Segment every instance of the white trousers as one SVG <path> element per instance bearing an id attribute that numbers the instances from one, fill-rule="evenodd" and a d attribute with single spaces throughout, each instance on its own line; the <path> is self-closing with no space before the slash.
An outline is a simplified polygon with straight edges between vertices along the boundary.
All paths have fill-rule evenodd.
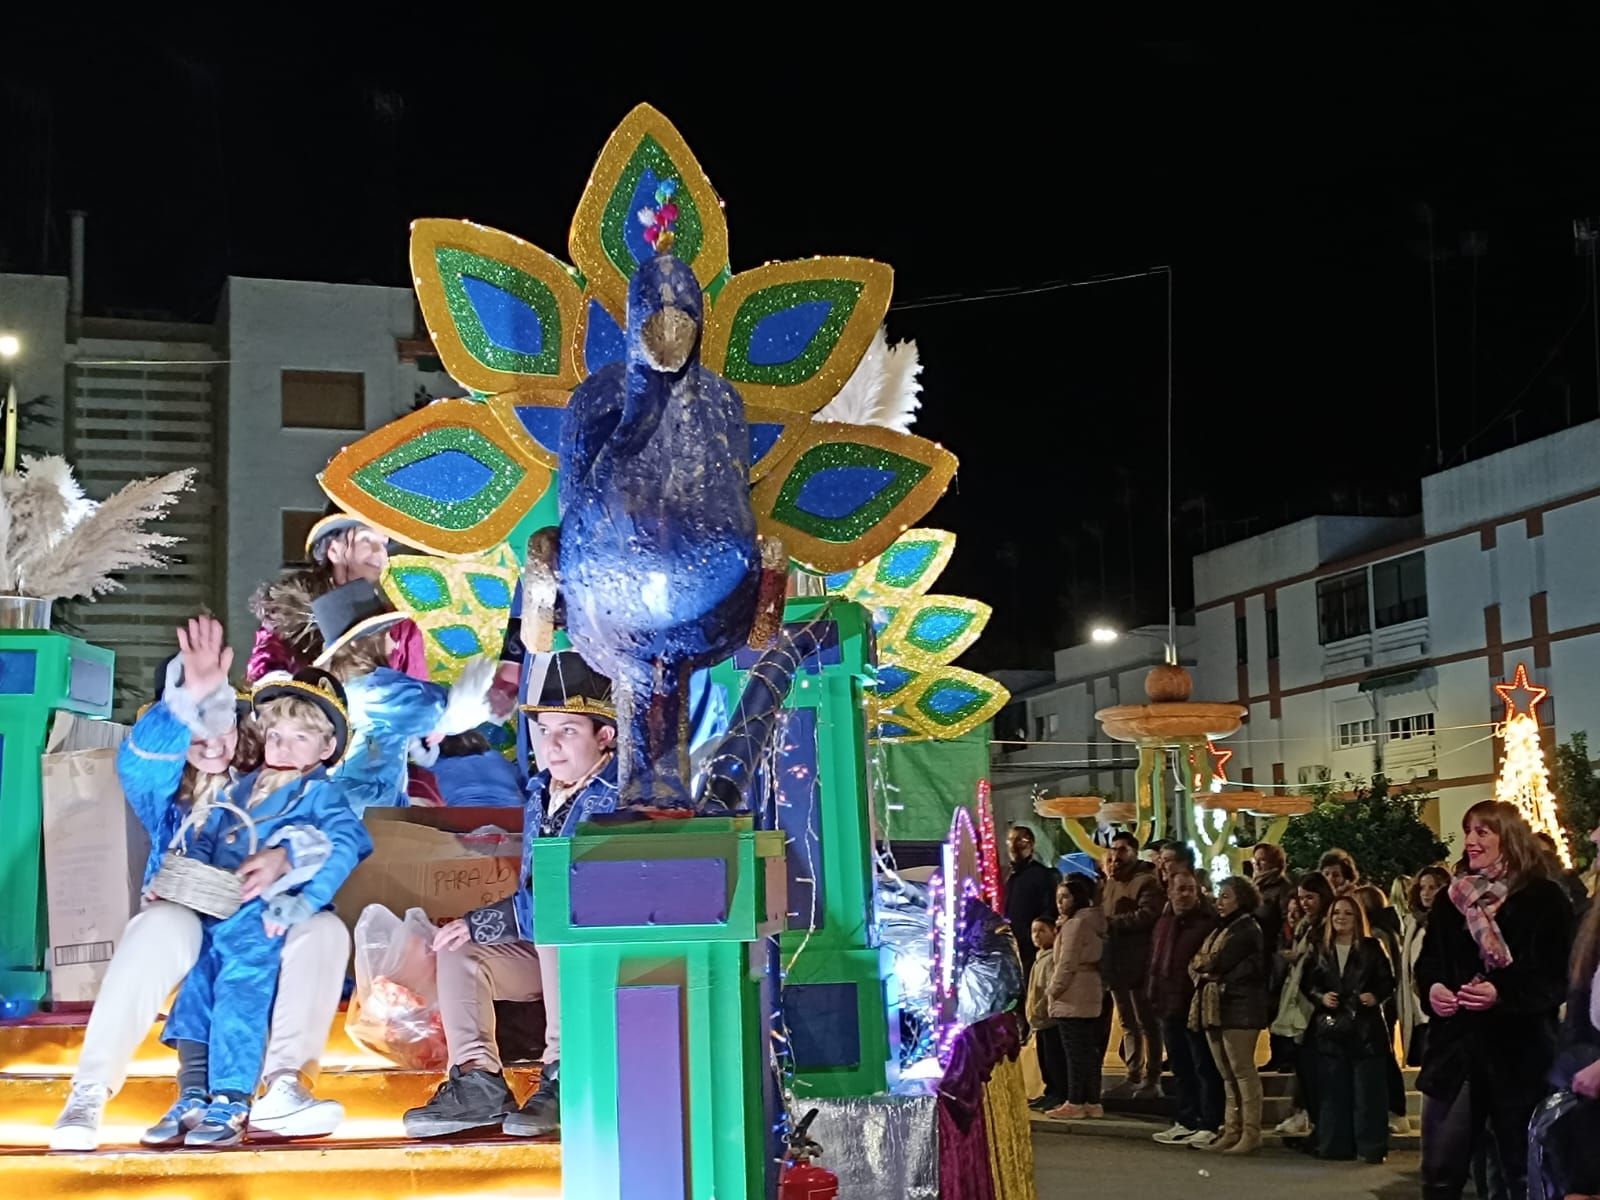
<path id="1" fill-rule="evenodd" d="M 472 943 L 437 956 L 437 982 L 440 1012 L 451 1066 L 480 1061 L 497 1071 L 502 1069 L 496 1034 L 494 1000 L 528 1001 L 543 997 L 546 1017 L 544 1064 L 560 1061 L 561 1026 L 557 947 L 514 941 L 487 946 Z"/>
<path id="2" fill-rule="evenodd" d="M 168 901 L 153 901 L 128 923 L 105 975 L 87 1027 L 73 1082 L 102 1084 L 114 1094 L 122 1089 L 131 1059 L 174 990 L 197 961 L 201 943 L 201 922 L 193 911 Z M 300 1072 L 308 1083 L 314 1083 L 342 992 L 350 951 L 349 933 L 335 914 L 323 911 L 291 928 L 287 933 L 263 1074 L 264 1080 L 289 1069 Z"/>

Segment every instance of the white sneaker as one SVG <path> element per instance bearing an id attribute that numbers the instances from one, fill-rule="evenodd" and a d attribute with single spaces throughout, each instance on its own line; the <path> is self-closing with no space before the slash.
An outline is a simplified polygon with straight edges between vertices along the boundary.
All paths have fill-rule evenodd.
<path id="1" fill-rule="evenodd" d="M 1181 1143 L 1198 1148 L 1203 1148 L 1218 1140 L 1220 1135 L 1217 1131 L 1199 1130 Z"/>
<path id="2" fill-rule="evenodd" d="M 73 1084 L 69 1097 L 52 1130 L 49 1143 L 50 1149 L 58 1151 L 91 1152 L 98 1148 L 99 1134 L 104 1108 L 110 1094 L 107 1087 L 94 1083 L 80 1082 Z"/>
<path id="3" fill-rule="evenodd" d="M 1393 1135 L 1408 1136 L 1413 1132 L 1409 1116 L 1390 1115 L 1388 1125 L 1389 1132 Z"/>
<path id="4" fill-rule="evenodd" d="M 1195 1131 L 1181 1124 L 1175 1122 L 1170 1128 L 1152 1135 L 1155 1142 L 1162 1144 L 1177 1144 L 1185 1141 L 1194 1136 Z"/>
<path id="5" fill-rule="evenodd" d="M 334 1101 L 318 1100 L 304 1087 L 294 1072 L 278 1075 L 269 1086 L 265 1094 L 252 1105 L 249 1118 L 249 1133 L 286 1138 L 319 1137 L 332 1135 L 344 1118 L 343 1106 Z"/>
<path id="6" fill-rule="evenodd" d="M 1311 1135 L 1312 1129 L 1308 1114 L 1301 1110 L 1294 1113 L 1276 1126 L 1274 1131 L 1279 1135 L 1291 1137 L 1303 1137 Z"/>

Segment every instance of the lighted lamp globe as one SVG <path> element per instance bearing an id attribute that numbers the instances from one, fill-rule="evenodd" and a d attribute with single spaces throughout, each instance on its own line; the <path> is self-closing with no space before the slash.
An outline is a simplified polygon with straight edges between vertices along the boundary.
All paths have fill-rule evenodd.
<path id="1" fill-rule="evenodd" d="M 0 360 L 10 360 L 14 358 L 20 353 L 21 346 L 20 339 L 14 334 L 0 334 Z"/>
<path id="2" fill-rule="evenodd" d="M 1097 626 L 1091 630 L 1091 640 L 1097 644 L 1106 644 L 1116 641 L 1120 635 L 1116 629 L 1105 626 Z"/>

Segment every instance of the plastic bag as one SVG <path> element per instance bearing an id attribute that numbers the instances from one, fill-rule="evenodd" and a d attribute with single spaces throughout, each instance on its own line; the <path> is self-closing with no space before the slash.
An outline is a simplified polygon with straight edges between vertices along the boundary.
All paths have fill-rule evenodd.
<path id="1" fill-rule="evenodd" d="M 346 1032 L 355 1043 L 408 1069 L 442 1070 L 447 1064 L 448 1055 L 437 1001 L 436 964 L 430 946 L 436 930 L 421 908 L 411 908 L 402 919 L 382 905 L 368 905 L 356 923 L 354 938 L 355 989 L 346 1012 Z"/>

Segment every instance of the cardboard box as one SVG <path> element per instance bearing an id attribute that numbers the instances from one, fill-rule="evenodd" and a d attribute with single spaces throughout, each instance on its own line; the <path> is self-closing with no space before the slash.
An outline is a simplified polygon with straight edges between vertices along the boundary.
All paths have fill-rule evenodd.
<path id="1" fill-rule="evenodd" d="M 501 900 L 516 891 L 521 863 L 522 810 L 514 808 L 461 807 L 457 808 L 368 808 L 364 819 L 375 849 L 339 890 L 335 902 L 339 915 L 352 930 L 362 911 L 370 904 L 382 904 L 399 916 L 418 906 L 437 924 L 459 917 L 475 908 Z"/>
<path id="2" fill-rule="evenodd" d="M 129 728 L 109 722 L 90 721 L 63 712 L 57 716 L 41 760 L 43 833 L 49 942 L 50 999 L 55 1006 L 92 1004 L 127 921 L 138 911 L 142 879 L 150 842 L 140 822 L 125 802 L 116 770 L 117 749 Z"/>

